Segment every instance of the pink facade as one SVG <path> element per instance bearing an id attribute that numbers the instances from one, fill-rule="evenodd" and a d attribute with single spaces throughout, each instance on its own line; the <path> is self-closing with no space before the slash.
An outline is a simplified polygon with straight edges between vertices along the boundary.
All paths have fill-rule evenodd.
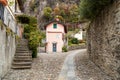
<path id="1" fill-rule="evenodd" d="M 47 41 L 46 48 L 46 52 L 50 53 L 55 52 L 62 52 L 62 48 L 64 45 L 64 38 L 65 32 L 65 28 L 62 24 L 51 22 L 53 23 L 48 24 L 46 27 L 46 43 Z M 54 24 L 56 24 L 56 28 L 54 28 Z"/>

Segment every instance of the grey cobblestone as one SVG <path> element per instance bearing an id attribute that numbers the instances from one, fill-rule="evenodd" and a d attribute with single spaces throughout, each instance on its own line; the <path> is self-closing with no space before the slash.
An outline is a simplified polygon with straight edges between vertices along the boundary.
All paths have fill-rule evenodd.
<path id="1" fill-rule="evenodd" d="M 34 59 L 33 60 L 32 68 L 31 69 L 19 70 L 15 70 L 11 69 L 6 76 L 1 80 L 57 80 L 57 78 L 62 67 L 62 65 L 66 56 L 69 54 L 67 53 L 48 54 L 44 53 L 46 54 L 40 54 L 39 53 L 38 58 Z"/>
<path id="2" fill-rule="evenodd" d="M 11 69 L 6 76 L 1 80 L 58 80 L 58 79 L 60 75 L 60 73 L 62 69 L 62 66 L 64 71 L 66 71 L 66 68 L 69 68 L 67 67 L 63 67 L 64 66 L 63 63 L 65 62 L 65 58 L 67 58 L 66 56 L 68 55 L 69 56 L 69 53 L 71 54 L 70 55 L 76 53 L 76 51 L 73 51 L 66 53 L 49 54 L 40 54 L 39 53 L 38 58 L 34 59 L 33 60 L 32 68 L 27 70 L 15 70 Z M 98 68 L 94 63 L 90 61 L 86 53 L 86 50 L 81 51 L 77 50 L 78 51 L 77 54 L 73 55 L 73 59 L 71 60 L 75 60 L 73 62 L 75 61 L 74 69 L 73 67 L 69 67 L 70 69 L 72 69 L 67 72 L 69 74 L 65 74 L 70 78 L 67 79 L 74 80 L 111 80 L 111 78 L 109 77 Z M 72 61 L 69 61 L 64 64 L 66 64 L 70 66 Z M 74 72 L 73 70 L 75 70 L 75 75 L 78 77 L 76 78 L 77 77 L 72 77 L 70 76 L 74 74 L 73 72 Z M 64 80 L 66 79 L 62 79 L 60 80 Z M 70 56 L 69 58 L 71 58 Z"/>
<path id="3" fill-rule="evenodd" d="M 79 78 L 79 80 L 112 80 L 111 77 L 108 76 L 97 67 L 93 62 L 89 60 L 89 58 L 87 54 L 87 51 L 84 51 L 76 55 L 74 59 L 75 59 L 76 70 L 76 74 Z"/>

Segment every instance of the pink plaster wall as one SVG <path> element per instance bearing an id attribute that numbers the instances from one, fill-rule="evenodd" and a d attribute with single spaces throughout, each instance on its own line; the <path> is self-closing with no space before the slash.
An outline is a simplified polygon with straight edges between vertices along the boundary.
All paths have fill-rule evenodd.
<path id="1" fill-rule="evenodd" d="M 55 30 L 53 27 L 53 23 L 49 24 L 46 28 L 46 42 L 47 40 L 46 51 L 49 52 L 53 52 L 53 51 L 52 47 L 53 49 L 52 43 L 57 43 L 57 52 L 62 52 L 62 48 L 64 44 L 63 39 L 62 41 L 63 34 L 65 34 L 64 30 L 64 26 L 60 24 L 57 24 L 57 28 Z"/>

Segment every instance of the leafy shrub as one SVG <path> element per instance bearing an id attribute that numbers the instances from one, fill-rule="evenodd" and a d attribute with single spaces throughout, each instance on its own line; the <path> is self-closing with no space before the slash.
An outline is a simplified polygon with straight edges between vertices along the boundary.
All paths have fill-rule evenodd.
<path id="1" fill-rule="evenodd" d="M 29 42 L 28 43 L 30 50 L 32 50 L 32 57 L 35 58 L 37 57 L 37 49 L 38 45 L 41 41 L 42 37 L 42 35 L 40 31 L 37 26 L 37 19 L 34 17 L 29 16 L 25 15 L 19 15 L 21 16 L 17 16 L 18 21 L 24 25 L 24 36 L 27 40 L 28 39 Z"/>
<path id="2" fill-rule="evenodd" d="M 63 46 L 62 50 L 63 52 L 67 52 L 68 50 L 67 51 L 67 46 Z"/>
<path id="3" fill-rule="evenodd" d="M 29 48 L 32 50 L 33 54 L 32 52 L 32 57 L 35 58 L 37 57 L 37 46 L 38 48 L 40 41 L 41 43 L 41 39 L 42 39 L 39 31 L 32 31 L 31 33 L 30 31 L 29 38 Z"/>
<path id="4" fill-rule="evenodd" d="M 23 23 L 21 24 L 26 24 L 34 26 L 38 25 L 37 24 L 37 19 L 34 17 L 23 14 L 24 15 L 20 15 L 16 16 L 18 22 Z"/>
<path id="5" fill-rule="evenodd" d="M 79 42 L 77 38 L 72 38 L 71 41 L 72 44 L 78 44 Z"/>
<path id="6" fill-rule="evenodd" d="M 26 15 L 18 15 L 17 18 L 18 22 L 19 22 L 23 24 L 29 24 L 30 22 L 30 20 L 28 16 Z"/>
<path id="7" fill-rule="evenodd" d="M 33 47 L 35 48 L 32 48 L 32 57 L 35 58 L 37 57 L 37 47 Z"/>

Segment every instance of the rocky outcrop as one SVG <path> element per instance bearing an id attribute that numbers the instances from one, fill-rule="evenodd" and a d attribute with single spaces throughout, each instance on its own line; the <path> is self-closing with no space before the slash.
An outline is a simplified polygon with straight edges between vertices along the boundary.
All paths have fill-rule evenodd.
<path id="1" fill-rule="evenodd" d="M 104 9 L 91 24 L 89 28 L 87 33 L 88 49 L 89 56 L 91 60 L 107 74 L 113 78 L 113 80 L 120 80 L 120 0 L 115 0 L 114 3 Z"/>
<path id="2" fill-rule="evenodd" d="M 43 12 L 44 8 L 50 6 L 48 7 L 54 8 L 57 4 L 58 2 L 58 4 L 64 2 L 62 3 L 71 4 L 75 4 L 73 3 L 79 4 L 80 2 L 80 0 L 26 0 L 25 4 L 24 5 L 24 13 L 28 15 L 31 15 L 37 17 L 38 21 L 38 25 L 42 30 L 43 28 L 43 27 L 46 23 L 48 21 L 44 20 L 43 16 Z"/>

